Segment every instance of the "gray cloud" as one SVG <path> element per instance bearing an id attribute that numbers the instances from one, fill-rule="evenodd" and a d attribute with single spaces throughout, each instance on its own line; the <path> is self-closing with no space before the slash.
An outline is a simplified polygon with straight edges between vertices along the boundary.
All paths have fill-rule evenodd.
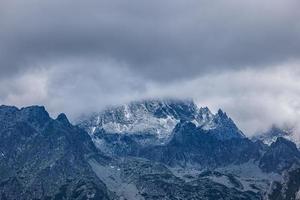
<path id="1" fill-rule="evenodd" d="M 87 0 L 56 0 L 48 1 L 26 0 L 1 0 L 0 8 L 0 103 L 21 106 L 35 104 L 44 104 L 54 116 L 59 112 L 66 112 L 72 119 L 83 113 L 101 109 L 110 104 L 117 104 L 140 98 L 155 97 L 166 97 L 193 98 L 202 106 L 208 106 L 214 110 L 222 107 L 248 133 L 252 134 L 273 124 L 298 123 L 300 106 L 299 86 L 300 35 L 299 10 L 300 4 L 299 0 L 254 0 L 250 1 L 228 0 L 211 1 L 207 0 L 167 0 L 161 1 L 127 0 Z"/>
<path id="2" fill-rule="evenodd" d="M 44 1 L 30 0 L 25 2 L 19 0 L 15 1 L 1 0 L 0 30 L 0 54 L 2 71 L 15 73 L 15 69 L 35 66 L 36 62 L 45 63 L 65 59 L 69 57 L 83 57 L 89 59 L 106 58 L 122 62 L 145 77 L 157 80 L 166 80 L 189 77 L 209 72 L 232 69 L 240 69 L 248 66 L 260 68 L 264 66 L 299 58 L 300 46 L 300 35 L 299 12 L 300 4 L 298 0 L 256 0 L 252 1 L 224 0 L 212 2 L 207 0 L 198 1 L 194 0 L 182 1 L 177 0 L 153 1 L 126 1 L 116 0 L 112 1 L 104 0 L 98 1 L 64 0 Z"/>
<path id="3" fill-rule="evenodd" d="M 300 76 L 299 63 L 288 63 L 263 69 L 246 69 L 225 72 L 218 74 L 209 74 L 185 80 L 180 80 L 162 84 L 161 82 L 146 80 L 141 76 L 123 65 L 110 60 L 90 61 L 77 59 L 59 63 L 55 63 L 46 70 L 34 70 L 12 79 L 3 79 L 0 83 L 1 102 L 21 106 L 35 104 L 45 105 L 54 118 L 60 112 L 66 112 L 73 120 L 82 114 L 102 109 L 108 105 L 125 103 L 136 99 L 169 97 L 184 98 L 193 98 L 199 106 L 209 106 L 215 113 L 219 107 L 226 111 L 246 134 L 251 135 L 259 131 L 265 130 L 273 124 L 282 125 L 288 124 L 295 125 L 300 124 L 300 87 L 299 80 Z M 90 70 L 83 69 L 85 65 L 90 66 Z"/>
<path id="4" fill-rule="evenodd" d="M 151 87 L 148 91 L 148 96 L 161 96 L 190 97 L 194 99 L 200 106 L 209 106 L 215 113 L 219 107 L 226 111 L 246 134 L 251 135 L 261 131 L 264 131 L 274 124 L 281 126 L 287 125 L 296 127 L 298 135 L 300 128 L 300 85 L 299 81 L 300 75 L 299 63 L 291 63 L 274 67 L 262 70 L 250 69 L 231 72 L 227 72 L 217 75 L 208 75 L 175 84 L 171 84 L 162 88 L 158 85 Z"/>

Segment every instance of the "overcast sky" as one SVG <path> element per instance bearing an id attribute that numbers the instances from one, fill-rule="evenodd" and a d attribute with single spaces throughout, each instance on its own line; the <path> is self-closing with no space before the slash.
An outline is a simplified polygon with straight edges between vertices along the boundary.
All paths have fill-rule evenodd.
<path id="1" fill-rule="evenodd" d="M 99 110 L 110 104 L 118 104 L 142 98 L 169 97 L 192 98 L 201 106 L 208 106 L 214 111 L 221 108 L 229 114 L 243 131 L 249 135 L 267 128 L 274 123 L 281 125 L 287 123 L 300 123 L 300 0 L 184 0 L 43 0 L 0 0 L 0 104 L 23 106 L 36 104 L 45 105 L 53 117 L 60 112 L 65 112 L 72 120 L 84 113 Z"/>

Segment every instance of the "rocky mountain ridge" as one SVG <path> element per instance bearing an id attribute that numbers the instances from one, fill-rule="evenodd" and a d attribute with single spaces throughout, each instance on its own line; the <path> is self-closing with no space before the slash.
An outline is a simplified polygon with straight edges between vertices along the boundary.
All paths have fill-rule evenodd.
<path id="1" fill-rule="evenodd" d="M 294 143 L 279 137 L 272 145 L 268 146 L 259 140 L 255 142 L 245 137 L 230 118 L 221 110 L 216 114 L 211 114 L 208 108 L 197 108 L 194 103 L 179 101 L 167 101 L 162 103 L 152 101 L 140 103 L 135 102 L 127 109 L 132 110 L 124 122 L 125 113 L 123 107 L 114 110 L 104 111 L 108 115 L 100 117 L 102 126 L 98 126 L 94 129 L 94 122 L 99 117 L 95 115 L 77 126 L 71 124 L 65 114 L 61 114 L 55 119 L 51 119 L 44 107 L 35 106 L 19 109 L 15 107 L 0 106 L 0 199 L 135 199 L 230 199 L 258 199 L 267 198 L 272 200 L 278 191 L 269 189 L 276 184 L 284 184 L 281 180 L 288 171 L 299 167 L 300 154 Z M 168 139 L 163 139 L 156 134 L 158 130 L 169 130 L 156 125 L 164 119 L 176 119 L 176 124 L 168 135 Z M 126 131 L 113 132 L 104 125 L 113 122 L 118 124 L 125 123 Z M 142 122 L 142 128 L 137 132 L 132 128 L 127 128 Z M 295 192 L 299 186 L 289 182 L 290 191 Z M 145 128 L 145 123 L 149 118 L 155 121 Z"/>
<path id="2" fill-rule="evenodd" d="M 193 101 L 187 100 L 179 100 L 169 99 L 167 100 L 148 100 L 132 102 L 121 106 L 111 107 L 100 112 L 91 115 L 87 117 L 80 118 L 77 123 L 81 127 L 92 135 L 95 133 L 103 130 L 108 133 L 145 134 L 153 135 L 155 137 L 163 141 L 169 139 L 174 128 L 181 120 L 193 122 L 197 126 L 204 130 L 216 130 L 210 132 L 223 139 L 228 139 L 238 137 L 244 137 L 244 135 L 230 118 L 221 109 L 214 115 L 207 107 L 199 108 Z"/>
<path id="3" fill-rule="evenodd" d="M 108 190 L 103 182 L 98 179 L 86 161 L 87 157 L 95 155 L 100 158 L 102 157 L 91 141 L 89 135 L 82 130 L 70 124 L 64 114 L 59 115 L 57 119 L 51 119 L 46 111 L 44 107 L 35 106 L 19 109 L 15 107 L 0 106 L 0 149 L 1 153 L 0 160 L 0 199 L 85 199 L 92 196 L 96 199 L 110 199 Z"/>

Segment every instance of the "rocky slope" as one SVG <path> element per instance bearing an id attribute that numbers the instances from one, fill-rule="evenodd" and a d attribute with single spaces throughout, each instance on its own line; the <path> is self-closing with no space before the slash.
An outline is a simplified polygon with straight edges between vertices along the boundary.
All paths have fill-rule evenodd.
<path id="1" fill-rule="evenodd" d="M 292 168 L 284 173 L 281 181 L 277 181 L 273 182 L 268 193 L 266 194 L 265 198 L 269 200 L 299 200 L 300 198 L 300 168 L 294 167 L 296 168 Z"/>
<path id="2" fill-rule="evenodd" d="M 250 191 L 259 196 L 262 197 L 272 181 L 278 181 L 280 174 L 294 165 L 299 165 L 299 152 L 294 143 L 278 136 L 273 144 L 269 146 L 259 139 L 255 141 L 246 138 L 229 117 L 223 111 L 219 110 L 217 114 L 212 114 L 208 108 L 198 108 L 193 102 L 185 101 L 170 100 L 166 101 L 151 100 L 136 102 L 118 107 L 113 107 L 84 119 L 80 121 L 79 126 L 88 131 L 96 147 L 109 156 L 124 159 L 131 157 L 137 157 L 163 164 L 170 169 L 177 169 L 185 171 L 194 171 L 184 175 L 195 178 L 192 174 L 196 171 L 198 174 L 206 169 L 210 169 L 214 173 L 223 170 L 222 178 L 209 175 L 207 178 L 215 183 L 221 183 L 227 187 L 231 184 L 225 184 L 227 179 L 233 175 L 237 175 L 235 183 L 240 183 L 245 190 L 238 190 L 243 192 Z M 112 127 L 123 127 L 125 130 L 110 128 L 113 126 L 106 126 L 107 123 L 115 125 Z M 138 129 L 130 128 L 138 124 L 142 125 Z M 155 123 L 148 123 L 150 118 Z M 161 176 L 155 176 L 154 181 Z M 142 115 L 134 114 L 141 112 L 142 109 Z M 168 124 L 168 120 L 174 121 Z"/>
<path id="3" fill-rule="evenodd" d="M 299 168 L 300 154 L 294 143 L 280 137 L 269 146 L 259 140 L 255 141 L 246 138 L 227 114 L 220 110 L 215 114 L 211 113 L 208 108 L 198 108 L 192 101 L 170 100 L 148 100 L 111 108 L 82 119 L 77 127 L 72 125 L 64 114 L 60 114 L 56 119 L 52 119 L 43 107 L 35 106 L 19 109 L 15 107 L 5 106 L 0 106 L 0 199 L 123 199 L 134 200 L 145 199 L 149 200 L 160 199 L 172 200 L 177 199 L 205 199 L 209 200 L 222 199 L 258 199 L 267 198 L 271 200 L 281 195 L 283 199 L 287 197 L 296 197 L 299 189 L 298 182 L 292 178 L 297 175 L 288 176 L 291 170 Z"/>
<path id="4" fill-rule="evenodd" d="M 290 168 L 291 166 L 300 164 L 300 156 L 299 151 L 294 143 L 284 138 L 279 137 L 275 142 L 271 144 L 269 148 L 266 151 L 261 159 L 259 164 L 262 169 L 267 172 L 275 171 L 276 172 L 280 172 Z"/>
<path id="5" fill-rule="evenodd" d="M 109 192 L 102 181 L 98 179 L 86 161 L 87 158 L 94 155 L 98 155 L 98 151 L 94 146 L 90 139 L 89 135 L 82 130 L 71 125 L 64 114 L 59 115 L 57 119 L 51 119 L 43 107 L 34 106 L 20 109 L 14 107 L 0 106 L 0 149 L 1 153 L 0 160 L 0 189 L 1 199 L 86 199 L 90 198 L 95 199 L 111 199 Z"/>
<path id="6" fill-rule="evenodd" d="M 299 157 L 299 153 L 292 142 L 285 142 L 286 140 L 280 138 L 273 145 L 269 146 L 258 140 L 254 142 L 245 137 L 232 120 L 223 111 L 219 110 L 216 114 L 212 114 L 208 108 L 198 108 L 192 101 L 172 100 L 158 101 L 160 100 L 150 100 L 146 101 L 135 102 L 118 107 L 113 107 L 90 117 L 82 119 L 78 125 L 88 131 L 96 146 L 100 150 L 110 156 L 119 156 L 123 157 L 130 156 L 141 157 L 166 164 L 170 166 L 182 166 L 180 167 L 192 166 L 200 168 L 215 168 L 232 164 L 239 164 L 251 161 L 256 161 L 261 169 L 267 172 L 280 172 L 290 167 L 292 163 L 298 163 Z M 108 128 L 106 124 L 114 124 L 114 127 L 123 127 L 125 130 Z M 169 123 L 165 119 L 172 119 L 172 127 L 165 128 Z M 148 123 L 150 118 L 155 123 Z M 131 128 L 137 124 L 138 129 Z"/>

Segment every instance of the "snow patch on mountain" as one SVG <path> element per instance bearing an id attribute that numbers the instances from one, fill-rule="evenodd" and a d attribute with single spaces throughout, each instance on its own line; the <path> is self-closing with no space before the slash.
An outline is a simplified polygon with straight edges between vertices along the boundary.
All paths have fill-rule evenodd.
<path id="1" fill-rule="evenodd" d="M 300 140 L 299 138 L 295 136 L 295 129 L 291 127 L 288 127 L 280 128 L 275 125 L 273 125 L 270 129 L 263 133 L 256 135 L 258 136 L 253 137 L 253 140 L 260 140 L 264 143 L 270 146 L 270 145 L 276 141 L 278 137 L 282 137 L 293 142 L 297 145 L 298 149 L 300 146 Z"/>
<path id="2" fill-rule="evenodd" d="M 90 117 L 80 119 L 78 124 L 86 130 L 92 135 L 96 132 L 103 130 L 107 133 L 134 134 L 142 134 L 146 133 L 155 135 L 159 139 L 165 139 L 170 137 L 174 128 L 181 120 L 194 122 L 192 123 L 204 130 L 209 130 L 216 129 L 222 126 L 229 121 L 230 125 L 234 124 L 230 118 L 224 113 L 222 111 L 214 114 L 206 107 L 202 108 L 198 108 L 194 102 L 189 100 L 175 100 L 148 100 L 132 102 L 128 104 L 108 108 L 100 112 L 92 114 Z"/>
<path id="3" fill-rule="evenodd" d="M 300 187 L 297 193 L 296 194 L 295 200 L 296 198 L 296 200 L 300 200 Z"/>

